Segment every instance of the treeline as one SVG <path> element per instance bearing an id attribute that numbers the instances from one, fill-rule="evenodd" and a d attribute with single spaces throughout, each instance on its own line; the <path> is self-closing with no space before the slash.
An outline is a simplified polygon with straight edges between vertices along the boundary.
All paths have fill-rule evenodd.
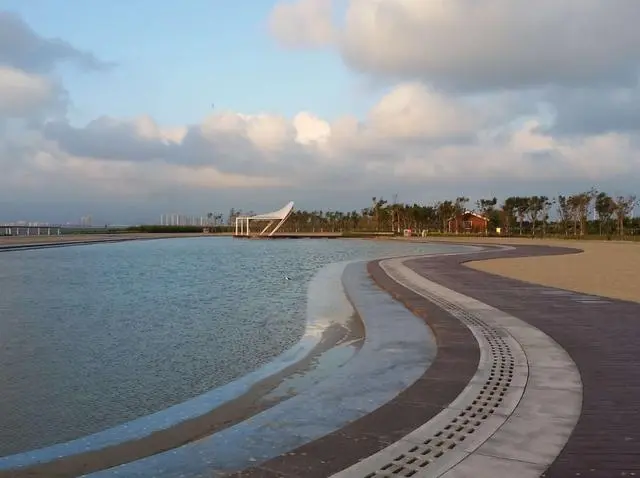
<path id="1" fill-rule="evenodd" d="M 208 229 L 210 233 L 227 233 L 232 232 L 232 227 L 226 225 L 210 226 L 182 226 L 160 225 L 142 225 L 138 226 L 133 226 L 123 230 L 128 233 L 165 233 L 163 234 L 172 233 L 202 233 L 204 228 Z"/>
<path id="2" fill-rule="evenodd" d="M 396 199 L 390 202 L 382 198 L 373 197 L 370 207 L 346 212 L 338 211 L 295 211 L 279 231 L 286 232 L 389 232 L 401 233 L 406 229 L 433 234 L 447 234 L 450 219 L 469 210 L 488 218 L 487 235 L 498 235 L 496 229 L 500 229 L 499 235 L 523 235 L 535 236 L 558 235 L 570 237 L 581 237 L 594 234 L 602 236 L 617 237 L 640 234 L 640 219 L 631 217 L 634 207 L 638 205 L 636 196 L 614 196 L 593 189 L 575 194 L 553 197 L 543 196 L 512 196 L 500 201 L 495 197 L 479 199 L 472 205 L 468 197 L 460 196 L 454 199 L 438 201 L 430 205 L 399 203 Z"/>

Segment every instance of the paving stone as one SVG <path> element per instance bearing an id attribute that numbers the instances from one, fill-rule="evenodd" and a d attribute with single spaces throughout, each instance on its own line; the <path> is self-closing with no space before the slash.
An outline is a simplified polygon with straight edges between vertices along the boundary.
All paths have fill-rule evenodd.
<path id="1" fill-rule="evenodd" d="M 481 272 L 461 265 L 464 260 L 474 260 L 473 255 L 414 260 L 406 265 L 448 288 L 470 296 L 530 323 L 556 341 L 571 357 L 579 369 L 583 390 L 582 414 L 564 449 L 546 473 L 545 477 L 590 476 L 621 476 L 625 470 L 636 472 L 640 466 L 640 414 L 631 412 L 640 402 L 640 304 L 603 298 L 601 303 L 579 303 L 575 298 L 585 296 L 567 291 L 535 285 Z M 512 250 L 483 254 L 483 258 L 540 256 L 576 252 L 570 249 L 534 246 L 519 246 Z M 530 379 L 541 388 L 550 385 L 549 379 L 556 388 L 562 380 L 560 371 L 542 384 L 537 379 L 537 372 L 533 366 Z M 577 383 L 567 383 L 565 389 L 576 389 Z M 547 365 L 552 366 L 552 358 L 547 360 Z"/>
<path id="2" fill-rule="evenodd" d="M 527 385 L 540 392 L 540 405 L 515 413 L 500 430 L 512 436 L 507 441 L 504 434 L 486 442 L 483 451 L 486 455 L 460 453 L 461 462 L 442 476 L 448 478 L 515 476 L 524 478 L 538 476 L 564 478 L 570 476 L 608 477 L 640 475 L 640 416 L 637 412 L 640 396 L 640 304 L 599 298 L 527 283 L 485 273 L 465 267 L 462 263 L 479 257 L 478 255 L 436 256 L 407 262 L 410 268 L 447 288 L 468 296 L 499 310 L 503 315 L 518 317 L 508 324 L 516 328 L 519 319 L 544 332 L 524 337 L 514 334 L 526 346 L 540 345 L 540 353 L 533 357 Z M 422 400 L 431 405 L 432 418 L 438 414 L 439 408 L 454 400 L 474 375 L 480 360 L 474 337 L 447 314 L 415 293 L 390 280 L 377 263 L 370 263 L 369 270 L 375 281 L 428 323 L 437 339 L 439 350 L 432 367 L 414 386 L 422 386 L 419 392 L 411 397 L 407 403 Z M 371 434 L 393 424 L 372 423 L 366 431 L 347 427 L 335 436 L 329 436 L 303 447 L 307 455 L 298 454 L 297 463 L 277 459 L 254 471 L 250 470 L 235 476 L 252 477 L 292 476 L 325 477 L 341 469 L 311 459 L 310 454 L 316 453 L 345 467 L 352 465 L 366 456 L 363 450 L 370 452 L 383 448 L 385 442 L 372 442 Z M 582 387 L 582 412 L 575 427 L 575 415 L 556 421 L 554 439 L 560 444 L 571 433 L 568 441 L 551 466 L 490 456 L 504 452 L 506 446 L 520 448 L 522 458 L 534 460 L 534 450 L 539 454 L 551 453 L 548 438 L 522 431 L 528 413 L 542 416 L 559 413 L 552 401 L 574 400 Z M 483 254 L 481 258 L 518 257 L 556 255 L 579 252 L 575 249 L 544 246 L 519 246 Z M 562 362 L 566 357 L 561 354 L 546 354 L 545 335 L 561 346 L 576 364 L 580 373 L 580 381 L 569 379 Z M 412 476 L 418 477 L 437 476 L 432 469 Z M 470 307 L 479 313 L 489 310 L 469 302 Z M 558 396 L 544 395 L 548 389 L 560 390 Z M 264 470 L 277 470 L 280 475 L 263 475 Z M 347 437 L 354 443 L 342 446 L 340 440 Z M 391 440 L 393 433 L 384 436 Z"/>

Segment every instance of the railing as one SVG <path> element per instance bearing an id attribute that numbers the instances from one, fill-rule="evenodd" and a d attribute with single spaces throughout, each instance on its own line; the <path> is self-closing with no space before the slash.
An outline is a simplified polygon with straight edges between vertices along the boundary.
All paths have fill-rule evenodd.
<path id="1" fill-rule="evenodd" d="M 57 236 L 62 234 L 61 228 L 57 227 L 49 227 L 27 226 L 0 226 L 0 236 L 9 236 L 13 237 L 17 236 L 21 236 L 25 237 L 30 236 Z"/>

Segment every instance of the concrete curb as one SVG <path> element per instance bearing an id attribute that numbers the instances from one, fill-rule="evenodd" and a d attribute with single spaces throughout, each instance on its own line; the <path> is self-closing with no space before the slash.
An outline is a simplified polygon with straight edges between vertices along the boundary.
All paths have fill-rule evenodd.
<path id="1" fill-rule="evenodd" d="M 546 334 L 522 321 L 481 302 L 448 289 L 417 274 L 403 264 L 407 259 L 391 259 L 381 263 L 382 268 L 395 281 L 441 307 L 469 327 L 480 344 L 481 356 L 476 374 L 464 391 L 444 410 L 424 425 L 381 451 L 333 476 L 337 478 L 392 476 L 436 477 L 459 478 L 507 476 L 539 477 L 561 452 L 579 418 L 582 400 L 582 385 L 577 367 L 567 353 Z"/>

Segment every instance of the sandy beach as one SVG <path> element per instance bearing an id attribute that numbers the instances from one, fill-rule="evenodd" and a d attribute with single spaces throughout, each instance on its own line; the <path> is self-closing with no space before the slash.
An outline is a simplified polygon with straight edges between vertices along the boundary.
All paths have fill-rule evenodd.
<path id="1" fill-rule="evenodd" d="M 470 267 L 479 270 L 525 281 L 579 292 L 632 301 L 640 303 L 640 242 L 551 240 L 513 238 L 509 239 L 491 238 L 448 238 L 429 238 L 429 241 L 466 242 L 494 244 L 525 244 L 559 246 L 583 250 L 583 253 L 558 256 L 506 259 L 482 260 L 466 263 Z"/>

